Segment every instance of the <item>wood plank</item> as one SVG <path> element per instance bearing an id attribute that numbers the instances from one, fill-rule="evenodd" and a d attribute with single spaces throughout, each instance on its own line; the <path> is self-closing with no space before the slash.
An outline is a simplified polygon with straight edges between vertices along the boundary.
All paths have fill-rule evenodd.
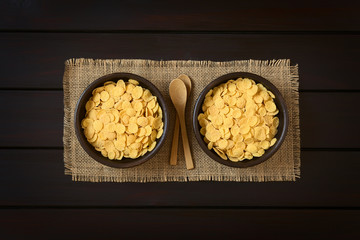
<path id="1" fill-rule="evenodd" d="M 173 2 L 163 1 L 125 1 L 108 3 L 93 1 L 87 3 L 68 1 L 9 1 L 1 1 L 0 8 L 0 29 L 41 30 L 110 30 L 205 30 L 212 31 L 219 30 L 242 31 L 300 31 L 349 30 L 358 31 L 360 21 L 358 13 L 360 9 L 359 2 L 350 0 L 338 1 L 306 1 L 290 2 L 283 0 L 269 2 L 265 0 L 254 1 L 226 1 L 218 2 L 186 1 Z"/>
<path id="2" fill-rule="evenodd" d="M 316 92 L 314 93 L 300 93 L 300 118 L 301 140 L 301 146 L 305 148 L 360 148 L 360 142 L 357 138 L 360 134 L 360 128 L 356 126 L 357 119 L 359 119 L 360 115 L 359 111 L 354 109 L 354 105 L 358 100 L 360 96 L 359 92 L 336 93 L 321 92 L 323 93 Z"/>
<path id="3" fill-rule="evenodd" d="M 64 176 L 63 155 L 63 150 L 9 150 L 1 149 L 0 154 L 0 187 L 2 194 L 0 201 L 0 206 L 35 206 L 69 206 L 73 207 L 100 206 L 115 207 L 138 206 L 184 206 L 195 207 L 214 206 L 239 207 L 360 207 L 359 197 L 360 195 L 358 171 L 360 167 L 360 152 L 312 151 L 302 151 L 301 158 L 302 162 L 301 171 L 301 178 L 294 182 L 241 183 L 231 182 L 206 182 L 178 183 L 174 182 L 166 183 L 105 183 L 71 182 L 71 176 Z"/>
<path id="4" fill-rule="evenodd" d="M 29 88 L 34 89 L 62 88 L 62 80 L 65 60 L 73 57 L 98 58 L 139 58 L 165 60 L 182 59 L 224 61 L 239 59 L 267 59 L 290 58 L 293 64 L 299 64 L 301 90 L 327 89 L 346 90 L 360 90 L 360 81 L 355 81 L 357 77 L 355 69 L 360 65 L 360 48 L 359 44 L 360 35 L 306 34 L 179 34 L 106 34 L 44 33 L 0 33 L 0 51 L 5 58 L 2 64 L 2 73 L 0 77 L 0 88 Z M 14 71 L 14 66 L 18 66 L 19 70 Z"/>
<path id="5" fill-rule="evenodd" d="M 0 141 L 0 146 L 31 146 L 29 147 L 44 146 L 50 147 L 57 146 L 62 146 L 63 112 L 63 95 L 62 91 L 2 91 L 0 94 L 0 100 L 8 104 L 1 104 L 2 117 L 0 119 L 0 125 L 5 127 L 2 128 L 2 137 Z"/>
<path id="6" fill-rule="evenodd" d="M 282 239 L 358 239 L 360 235 L 360 211 L 332 210 L 252 210 L 230 209 L 146 209 L 87 209 L 75 210 L 59 209 L 55 210 L 49 209 L 39 210 L 0 210 L 1 235 L 6 239 L 95 239 L 103 238 L 108 239 L 145 239 L 150 236 L 154 236 L 158 239 L 256 239 L 264 238 Z"/>
<path id="7" fill-rule="evenodd" d="M 0 101 L 8 104 L 1 104 L 0 110 L 6 117 L 0 118 L 0 126 L 6 126 L 2 131 L 2 138 L 0 138 L 0 147 L 62 147 L 63 123 L 63 93 L 60 91 L 0 91 Z M 319 93 L 311 92 L 302 92 L 300 95 L 300 110 L 301 144 L 302 148 L 360 148 L 360 143 L 356 137 L 360 135 L 360 128 L 358 128 L 355 119 L 359 119 L 360 112 L 354 110 L 353 104 L 356 103 L 360 96 L 360 92 L 323 92 Z"/>

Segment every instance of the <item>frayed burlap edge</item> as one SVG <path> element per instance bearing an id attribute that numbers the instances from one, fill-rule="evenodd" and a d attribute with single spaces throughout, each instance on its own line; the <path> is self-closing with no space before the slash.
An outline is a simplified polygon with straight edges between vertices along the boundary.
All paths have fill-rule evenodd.
<path id="1" fill-rule="evenodd" d="M 69 107 L 70 105 L 70 96 L 65 93 L 69 93 L 69 68 L 71 68 L 71 64 L 68 64 L 68 61 L 66 61 L 63 79 L 64 103 L 64 130 L 63 134 L 64 152 L 64 156 L 65 174 L 67 175 L 71 175 L 72 173 L 71 168 L 72 170 L 72 166 L 70 153 L 71 129 L 70 131 L 71 117 L 71 111 Z"/>
<path id="2" fill-rule="evenodd" d="M 300 144 L 300 122 L 299 95 L 299 90 L 298 92 L 299 86 L 298 64 L 294 66 L 290 66 L 291 85 L 292 95 L 293 95 L 292 102 L 294 114 L 292 119 L 294 126 L 294 133 L 292 137 L 293 137 L 294 141 L 294 168 L 295 176 L 296 178 L 300 178 L 300 168 L 301 164 L 300 157 L 301 153 Z"/>
<path id="3" fill-rule="evenodd" d="M 203 181 L 221 181 L 244 182 L 269 182 L 274 181 L 272 182 L 279 181 L 295 181 L 295 178 L 292 176 L 241 176 L 243 175 L 235 176 L 190 176 L 192 177 L 186 176 L 162 176 L 140 177 L 126 177 L 126 178 L 118 176 L 99 176 L 77 175 L 72 175 L 72 181 L 99 182 L 136 182 L 140 183 L 155 182 L 180 182 Z M 71 175 L 69 172 L 65 175 Z M 295 176 L 298 178 L 300 176 Z"/>

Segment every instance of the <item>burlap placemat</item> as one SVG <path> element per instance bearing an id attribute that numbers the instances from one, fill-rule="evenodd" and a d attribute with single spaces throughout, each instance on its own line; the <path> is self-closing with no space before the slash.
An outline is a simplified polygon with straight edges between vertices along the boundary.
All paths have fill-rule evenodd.
<path id="1" fill-rule="evenodd" d="M 115 60 L 71 59 L 66 61 L 63 81 L 64 93 L 64 152 L 65 174 L 70 175 L 74 181 L 110 182 L 157 182 L 180 181 L 199 181 L 203 180 L 218 181 L 295 181 L 296 177 L 300 177 L 300 145 L 298 79 L 298 66 L 290 66 L 290 60 L 286 59 L 267 61 L 250 60 L 221 62 L 203 61 L 166 61 L 119 59 Z M 104 166 L 92 159 L 82 148 L 76 137 L 74 129 L 74 112 L 76 104 L 82 92 L 91 82 L 104 75 L 116 72 L 128 72 L 143 76 L 159 88 L 168 104 L 171 118 L 169 123 L 174 123 L 175 110 L 171 102 L 168 91 L 169 82 L 182 73 L 188 75 L 192 79 L 193 87 L 187 111 L 187 125 L 191 126 L 191 114 L 196 99 L 207 84 L 216 78 L 227 73 L 240 71 L 251 72 L 262 76 L 272 82 L 282 93 L 288 107 L 290 123 L 287 136 L 280 149 L 271 159 L 257 166 L 243 169 L 228 167 L 218 163 L 207 156 L 201 149 L 196 140 L 191 128 L 188 129 L 194 162 L 196 167 L 192 170 L 186 170 L 185 162 L 181 145 L 179 149 L 178 166 L 169 166 L 169 160 L 172 135 L 168 135 L 164 145 L 154 158 L 139 166 L 127 169 L 118 169 Z M 170 124 L 170 134 L 173 129 L 173 124 Z"/>

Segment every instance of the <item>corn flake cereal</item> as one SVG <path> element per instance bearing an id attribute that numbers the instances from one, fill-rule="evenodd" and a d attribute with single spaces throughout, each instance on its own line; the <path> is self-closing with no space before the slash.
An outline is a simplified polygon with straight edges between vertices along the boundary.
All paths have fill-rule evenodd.
<path id="1" fill-rule="evenodd" d="M 269 91 L 261 84 L 256 84 L 253 80 L 246 78 L 237 78 L 239 79 L 229 81 L 211 89 L 206 95 L 202 107 L 203 112 L 198 115 L 198 122 L 201 127 L 200 132 L 203 136 L 209 150 L 214 150 L 222 159 L 236 162 L 262 156 L 268 148 L 274 145 L 277 140 L 274 136 L 276 135 L 279 124 L 279 118 L 275 116 L 279 111 L 274 101 L 275 95 Z"/>
<path id="2" fill-rule="evenodd" d="M 162 110 L 157 101 L 157 97 L 152 95 L 150 91 L 140 86 L 138 81 L 130 79 L 126 82 L 120 79 L 116 83 L 112 81 L 107 81 L 104 85 L 93 90 L 92 96 L 85 105 L 86 112 L 85 117 L 81 122 L 81 126 L 84 130 L 84 134 L 89 142 L 104 156 L 112 160 L 121 160 L 123 157 L 135 159 L 154 149 L 156 145 L 156 139 L 159 139 L 163 134 Z"/>

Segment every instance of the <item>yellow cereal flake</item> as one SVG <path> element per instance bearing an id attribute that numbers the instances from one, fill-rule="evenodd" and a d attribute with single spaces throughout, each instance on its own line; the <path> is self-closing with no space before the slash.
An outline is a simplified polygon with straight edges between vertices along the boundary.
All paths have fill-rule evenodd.
<path id="1" fill-rule="evenodd" d="M 121 97 L 121 100 L 126 101 L 130 101 L 128 102 L 132 101 L 132 97 L 131 94 L 130 94 L 128 92 L 124 93 Z"/>
<path id="2" fill-rule="evenodd" d="M 260 104 L 263 102 L 263 99 L 261 95 L 255 95 L 253 98 L 255 103 Z"/>
<path id="3" fill-rule="evenodd" d="M 114 140 L 116 137 L 117 136 L 116 133 L 112 132 L 106 132 L 105 135 L 108 140 Z"/>
<path id="4" fill-rule="evenodd" d="M 276 111 L 276 106 L 274 102 L 272 101 L 268 101 L 266 102 L 265 103 L 265 108 L 268 112 L 272 112 Z"/>
<path id="5" fill-rule="evenodd" d="M 150 91 L 146 89 L 146 90 L 143 91 L 143 95 L 142 98 L 143 98 L 145 102 L 149 102 L 153 97 L 153 96 Z"/>
<path id="6" fill-rule="evenodd" d="M 84 133 L 86 138 L 89 139 L 90 139 L 94 136 L 95 132 L 94 128 L 92 127 L 87 127 L 86 129 L 85 127 Z"/>
<path id="7" fill-rule="evenodd" d="M 260 107 L 258 110 L 259 115 L 261 116 L 265 116 L 267 112 L 265 108 L 266 107 Z"/>
<path id="8" fill-rule="evenodd" d="M 115 87 L 111 90 L 110 95 L 113 97 L 119 97 L 123 95 L 125 91 L 126 90 L 122 87 L 119 86 Z"/>
<path id="9" fill-rule="evenodd" d="M 244 152 L 246 153 L 244 154 L 245 158 L 251 160 L 253 157 L 252 153 L 248 152 Z"/>
<path id="10" fill-rule="evenodd" d="M 144 106 L 142 102 L 141 101 L 137 101 L 137 103 L 136 101 L 133 108 L 138 112 L 139 112 L 144 109 Z"/>
<path id="11" fill-rule="evenodd" d="M 252 85 L 251 87 L 247 92 L 247 93 L 249 96 L 253 96 L 257 93 L 258 89 L 258 86 L 256 85 Z"/>
<path id="12" fill-rule="evenodd" d="M 250 130 L 250 126 L 248 125 L 241 125 L 240 128 L 240 133 L 243 134 L 247 134 Z"/>
<path id="13" fill-rule="evenodd" d="M 270 146 L 272 146 L 276 143 L 277 139 L 275 138 L 273 138 L 270 142 Z"/>
<path id="14" fill-rule="evenodd" d="M 270 146 L 270 142 L 265 140 L 261 142 L 260 145 L 262 149 L 267 150 Z"/>
<path id="15" fill-rule="evenodd" d="M 207 145 L 209 150 L 211 150 L 213 148 L 214 144 L 214 142 L 209 142 L 208 145 Z"/>
<path id="16" fill-rule="evenodd" d="M 152 130 L 150 137 L 151 142 L 154 142 L 157 136 L 157 131 L 156 130 Z"/>
<path id="17" fill-rule="evenodd" d="M 226 155 L 223 151 L 218 148 L 213 148 L 213 149 L 222 159 L 227 160 L 228 159 Z"/>
<path id="18" fill-rule="evenodd" d="M 135 85 L 131 83 L 128 82 L 126 85 L 126 93 L 131 94 L 132 92 L 135 87 Z"/>
<path id="19" fill-rule="evenodd" d="M 108 153 L 105 149 L 101 149 L 101 153 L 104 157 L 108 157 Z"/>
<path id="20" fill-rule="evenodd" d="M 115 149 L 115 145 L 114 145 L 113 141 L 106 140 L 104 143 L 104 147 L 107 152 L 112 151 Z"/>
<path id="21" fill-rule="evenodd" d="M 270 91 L 268 91 L 268 93 L 270 96 L 270 97 L 274 99 L 275 97 L 275 95 Z"/>
<path id="22" fill-rule="evenodd" d="M 110 116 L 107 114 L 103 114 L 98 118 L 103 124 L 107 124 L 111 122 Z"/>
<path id="23" fill-rule="evenodd" d="M 205 135 L 205 136 L 209 141 L 214 142 L 215 142 L 221 138 L 221 133 L 217 130 L 213 130 L 211 131 L 207 131 Z"/>
<path id="24" fill-rule="evenodd" d="M 93 123 L 93 120 L 89 118 L 86 118 L 82 120 L 81 123 L 82 128 L 84 129 L 90 125 L 94 124 Z"/>
<path id="25" fill-rule="evenodd" d="M 129 157 L 133 159 L 137 158 L 138 154 L 138 150 L 134 149 L 131 149 L 129 153 Z"/>
<path id="26" fill-rule="evenodd" d="M 232 116 L 235 118 L 240 118 L 242 114 L 242 110 L 238 108 L 234 109 L 233 108 Z"/>
<path id="27" fill-rule="evenodd" d="M 228 145 L 228 141 L 224 139 L 222 139 L 217 142 L 220 149 L 226 149 L 227 145 Z"/>
<path id="28" fill-rule="evenodd" d="M 96 88 L 92 91 L 92 96 L 85 105 L 86 112 L 85 117 L 81 122 L 81 126 L 84 130 L 84 135 L 93 146 L 98 151 L 104 156 L 112 160 L 121 160 L 124 158 L 136 158 L 142 156 L 148 152 L 153 150 L 156 145 L 156 140 L 162 137 L 164 124 L 162 120 L 163 115 L 161 107 L 157 101 L 157 98 L 153 96 L 149 90 L 142 88 L 136 80 L 130 79 L 126 82 L 120 79 L 117 83 L 110 81 L 106 82 L 103 86 Z"/>
<path id="29" fill-rule="evenodd" d="M 154 108 L 156 104 L 155 100 L 156 101 L 154 98 L 150 100 L 147 104 L 147 106 L 150 110 Z"/>
<path id="30" fill-rule="evenodd" d="M 234 125 L 234 121 L 233 118 L 229 117 L 226 117 L 223 121 L 223 126 L 226 128 L 230 128 Z M 205 121 L 207 120 L 205 119 L 204 119 Z"/>
<path id="31" fill-rule="evenodd" d="M 136 115 L 136 110 L 132 108 L 127 108 L 125 111 L 128 116 L 132 117 Z"/>
<path id="32" fill-rule="evenodd" d="M 122 110 L 126 110 L 127 109 L 132 108 L 132 103 L 131 105 L 130 101 L 126 100 L 124 100 L 121 102 L 121 106 Z"/>
<path id="33" fill-rule="evenodd" d="M 149 125 L 145 127 L 145 132 L 146 130 L 145 135 L 146 136 L 150 136 L 152 132 L 152 127 Z"/>
<path id="34" fill-rule="evenodd" d="M 90 100 L 86 103 L 85 107 L 86 111 L 89 111 L 95 107 L 95 102 L 91 100 Z"/>
<path id="35" fill-rule="evenodd" d="M 154 108 L 152 110 L 154 114 L 158 111 L 159 107 L 159 105 L 160 104 L 156 103 Z"/>
<path id="36" fill-rule="evenodd" d="M 136 138 L 137 137 L 133 134 L 129 134 L 131 135 L 126 135 L 127 137 L 126 138 L 127 146 L 128 146 L 135 142 Z"/>
<path id="37" fill-rule="evenodd" d="M 265 140 L 266 138 L 266 136 L 265 129 L 261 127 L 256 127 L 255 130 L 255 138 L 261 141 Z"/>
<path id="38" fill-rule="evenodd" d="M 160 129 L 157 133 L 156 138 L 159 139 L 161 137 L 163 133 L 163 129 Z"/>
<path id="39" fill-rule="evenodd" d="M 147 126 L 149 122 L 148 118 L 142 116 L 138 118 L 137 119 L 136 123 L 140 126 L 143 127 Z"/>
<path id="40" fill-rule="evenodd" d="M 156 146 L 156 142 L 152 142 L 154 143 L 151 143 L 148 149 L 148 151 L 152 151 L 155 147 Z"/>
<path id="41" fill-rule="evenodd" d="M 133 79 L 129 79 L 128 82 L 136 86 L 139 85 L 139 82 Z"/>
<path id="42" fill-rule="evenodd" d="M 142 96 L 143 92 L 143 88 L 141 86 L 137 86 L 131 91 L 133 92 L 131 92 L 133 99 L 138 99 Z"/>
<path id="43" fill-rule="evenodd" d="M 99 132 L 103 127 L 103 122 L 99 120 L 95 120 L 93 124 L 93 127 L 96 132 Z"/>
<path id="44" fill-rule="evenodd" d="M 218 109 L 222 109 L 224 107 L 224 103 L 225 104 L 223 99 L 219 97 L 217 98 L 216 99 L 214 104 L 216 108 L 217 106 Z"/>
<path id="45" fill-rule="evenodd" d="M 121 79 L 117 81 L 116 85 L 117 87 L 121 87 L 125 89 L 126 85 L 124 81 Z"/>
<path id="46" fill-rule="evenodd" d="M 217 115 L 213 117 L 211 121 L 214 125 L 222 125 L 223 123 L 223 119 L 221 115 Z"/>
<path id="47" fill-rule="evenodd" d="M 204 118 L 202 119 L 201 120 L 200 118 L 199 123 L 201 127 L 206 127 L 209 123 L 209 121 Z"/>
<path id="48" fill-rule="evenodd" d="M 162 119 L 158 117 L 156 118 L 155 118 L 152 125 L 154 129 L 159 129 L 160 128 L 162 123 Z"/>
<path id="49" fill-rule="evenodd" d="M 105 89 L 108 85 L 112 85 L 116 84 L 112 81 L 108 81 L 104 83 Z"/>
<path id="50" fill-rule="evenodd" d="M 138 127 L 136 123 L 130 123 L 127 128 L 130 133 L 137 133 L 138 131 Z"/>
<path id="51" fill-rule="evenodd" d="M 276 142 L 275 136 L 277 132 L 277 128 L 279 124 L 279 118 L 276 116 L 279 112 L 274 101 L 275 96 L 261 84 L 256 84 L 253 80 L 246 78 L 239 78 L 235 80 L 230 80 L 215 87 L 206 94 L 202 107 L 203 112 L 199 114 L 198 119 L 199 125 L 201 126 L 200 133 L 204 136 L 204 140 L 210 150 L 214 150 L 221 158 L 230 160 L 235 162 L 262 156 L 268 148 Z"/>
<path id="52" fill-rule="evenodd" d="M 97 133 L 96 135 L 95 133 L 92 138 L 87 140 L 91 143 L 92 143 L 96 141 L 98 137 Z"/>
<path id="53" fill-rule="evenodd" d="M 92 93 L 94 95 L 97 93 L 99 93 L 103 91 L 105 89 L 104 86 L 100 86 L 102 87 L 98 87 L 93 90 Z"/>
<path id="54" fill-rule="evenodd" d="M 146 132 L 145 128 L 140 128 L 138 134 L 139 137 L 141 137 L 145 136 Z"/>
<path id="55" fill-rule="evenodd" d="M 276 129 L 279 125 L 279 119 L 280 118 L 276 117 L 274 118 L 273 119 L 273 125 Z"/>
<path id="56" fill-rule="evenodd" d="M 87 118 L 94 120 L 98 119 L 97 118 L 97 110 L 93 109 L 86 113 Z"/>
<path id="57" fill-rule="evenodd" d="M 257 116 L 252 116 L 248 119 L 248 123 L 250 127 L 254 127 L 258 123 L 259 119 Z"/>
<path id="58" fill-rule="evenodd" d="M 103 102 L 107 101 L 108 100 L 110 96 L 108 92 L 107 91 L 103 91 L 100 93 L 100 97 Z"/>
<path id="59" fill-rule="evenodd" d="M 206 130 L 205 126 L 204 128 L 203 126 L 200 130 L 200 134 L 204 136 L 205 136 Z"/>
<path id="60" fill-rule="evenodd" d="M 228 90 L 231 92 L 235 92 L 236 90 L 236 85 L 233 83 L 229 83 L 228 86 Z"/>
<path id="61" fill-rule="evenodd" d="M 117 150 L 120 151 L 124 151 L 124 150 L 126 146 L 126 145 L 125 141 L 116 140 L 115 142 L 114 140 L 114 145 Z"/>
<path id="62" fill-rule="evenodd" d="M 101 108 L 104 109 L 110 109 L 114 107 L 115 102 L 113 98 L 108 98 L 108 100 L 102 104 Z"/>

